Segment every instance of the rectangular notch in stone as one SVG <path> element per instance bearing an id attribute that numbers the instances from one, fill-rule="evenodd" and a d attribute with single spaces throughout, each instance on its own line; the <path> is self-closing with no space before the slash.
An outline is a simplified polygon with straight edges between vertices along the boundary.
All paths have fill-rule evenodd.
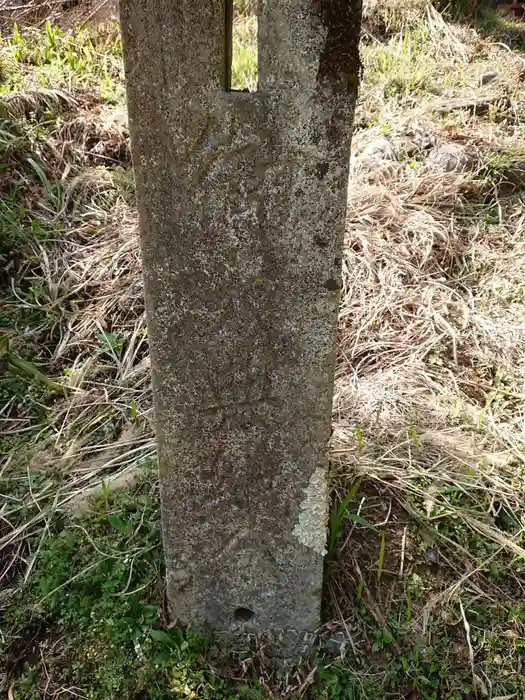
<path id="1" fill-rule="evenodd" d="M 202 632 L 212 631 L 241 638 L 243 646 L 255 634 L 281 659 L 296 659 L 305 650 L 305 641 L 319 626 L 328 507 L 327 456 L 332 402 L 340 265 L 343 243 L 351 126 L 357 84 L 360 0 L 339 3 L 334 0 L 267 0 L 259 2 L 259 95 L 224 95 L 223 89 L 235 87 L 235 77 L 225 81 L 227 35 L 233 50 L 235 23 L 232 3 L 226 11 L 226 0 L 120 0 L 132 145 L 138 197 L 158 443 L 168 603 L 172 620 Z"/>
<path id="2" fill-rule="evenodd" d="M 258 83 L 258 54 L 256 0 L 225 0 L 225 50 L 224 87 L 227 92 L 256 92 Z"/>

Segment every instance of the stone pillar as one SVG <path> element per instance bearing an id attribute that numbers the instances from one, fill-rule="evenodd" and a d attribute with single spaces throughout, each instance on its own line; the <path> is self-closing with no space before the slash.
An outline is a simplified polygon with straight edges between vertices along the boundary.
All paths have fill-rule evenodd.
<path id="1" fill-rule="evenodd" d="M 359 71 L 360 0 L 259 0 L 259 87 L 254 93 L 228 91 L 228 0 L 120 0 L 134 166 L 137 186 L 156 416 L 169 605 L 174 620 L 198 630 L 236 633 L 268 633 L 281 638 L 281 653 L 298 654 L 302 639 L 319 625 L 328 507 L 327 473 L 340 275 L 352 123 Z"/>

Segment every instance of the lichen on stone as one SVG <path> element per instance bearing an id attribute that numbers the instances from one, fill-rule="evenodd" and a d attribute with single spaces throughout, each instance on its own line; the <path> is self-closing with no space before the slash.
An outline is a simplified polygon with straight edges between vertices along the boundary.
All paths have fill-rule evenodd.
<path id="1" fill-rule="evenodd" d="M 329 497 L 328 490 L 327 474 L 325 469 L 318 467 L 311 476 L 308 485 L 304 490 L 305 496 L 300 505 L 299 519 L 292 532 L 302 544 L 312 549 L 323 556 L 327 553 L 326 548 Z"/>

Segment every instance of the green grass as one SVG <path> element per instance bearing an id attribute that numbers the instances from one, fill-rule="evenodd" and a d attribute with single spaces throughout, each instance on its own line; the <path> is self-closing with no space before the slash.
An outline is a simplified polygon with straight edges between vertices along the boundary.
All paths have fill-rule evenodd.
<path id="1" fill-rule="evenodd" d="M 165 621 L 158 496 L 155 479 L 145 477 L 132 493 L 114 494 L 107 488 L 81 520 L 56 518 L 42 547 L 36 537 L 33 546 L 39 550 L 38 561 L 29 583 L 12 598 L 3 623 L 3 644 L 0 648 L 0 666 L 6 670 L 11 691 L 18 700 L 37 700 L 44 690 L 52 696 L 62 688 L 81 688 L 83 696 L 95 700 L 114 698 L 132 698 L 147 692 L 150 698 L 186 697 L 222 699 L 251 697 L 241 683 L 225 682 L 213 671 L 211 663 L 220 656 L 213 642 L 176 628 L 168 629 Z"/>
<path id="2" fill-rule="evenodd" d="M 406 98 L 415 93 L 432 89 L 432 72 L 434 60 L 430 48 L 426 27 L 422 26 L 411 30 L 404 30 L 401 36 L 397 36 L 386 44 L 376 44 L 366 47 L 363 51 L 364 67 L 368 80 L 382 85 L 386 99 L 395 97 Z"/>
<path id="3" fill-rule="evenodd" d="M 256 51 L 257 43 L 257 23 L 255 17 L 241 17 L 234 23 L 233 34 L 232 59 L 232 73 L 231 80 L 233 89 L 240 90 L 247 89 L 254 92 L 257 88 L 257 55 Z"/>
<path id="4" fill-rule="evenodd" d="M 367 4 L 372 34 L 362 43 L 364 70 L 355 143 L 381 135 L 392 143 L 397 160 L 379 164 L 354 180 L 345 255 L 345 286 L 359 285 L 343 302 L 340 332 L 341 353 L 334 430 L 334 496 L 327 555 L 323 627 L 311 658 L 286 678 L 276 676 L 260 656 L 220 649 L 215 641 L 168 625 L 165 608 L 147 345 L 127 129 L 120 121 L 124 95 L 120 37 L 116 25 L 63 31 L 48 24 L 41 32 L 14 29 L 0 47 L 0 266 L 8 271 L 1 277 L 0 336 L 9 336 L 9 352 L 0 357 L 1 462 L 0 591 L 0 693 L 18 700 L 77 695 L 90 699 L 205 698 L 221 700 L 306 697 L 312 700 L 450 700 L 525 696 L 521 667 L 525 642 L 522 434 L 519 429 L 524 386 L 520 357 L 523 296 L 521 242 L 523 184 L 512 175 L 524 152 L 523 104 L 512 53 L 489 44 L 486 36 L 506 30 L 499 15 L 486 14 L 480 35 L 465 27 L 481 17 L 446 22 L 423 0 Z M 512 106 L 480 118 L 460 112 L 439 118 L 419 108 L 436 98 L 480 94 L 479 75 L 496 65 L 503 77 L 497 88 L 509 96 Z M 481 151 L 477 169 L 468 175 L 427 171 L 426 159 L 431 144 L 449 140 L 472 143 Z M 236 21 L 233 81 L 237 89 L 256 88 L 255 20 L 247 16 Z M 67 386 L 65 397 L 44 379 Z M 78 104 L 64 100 L 63 88 Z"/>
<path id="5" fill-rule="evenodd" d="M 56 212 L 59 186 L 52 186 L 47 178 L 44 164 L 48 153 L 49 141 L 36 125 L 20 120 L 4 119 L 0 126 L 0 158 L 5 166 L 0 175 L 0 264 L 6 270 L 16 272 L 17 268 L 24 270 L 24 279 L 13 278 L 10 285 L 6 273 L 0 282 L 2 297 L 0 304 L 0 360 L 4 368 L 0 378 L 0 405 L 4 407 L 15 400 L 18 417 L 31 416 L 31 420 L 38 423 L 47 413 L 46 407 L 57 393 L 62 393 L 61 387 L 37 367 L 45 359 L 39 346 L 45 332 L 57 319 L 54 315 L 45 311 L 45 289 L 36 279 L 31 281 L 31 275 L 41 269 L 37 250 L 44 249 L 56 237 L 59 230 L 57 223 L 31 208 L 30 201 L 36 190 L 43 190 L 42 203 Z"/>
<path id="6" fill-rule="evenodd" d="M 88 27 L 77 26 L 72 33 L 67 33 L 47 21 L 44 32 L 21 32 L 15 24 L 7 46 L 20 69 L 12 73 L 12 80 L 5 83 L 7 88 L 36 84 L 44 88 L 55 87 L 93 88 L 99 91 L 102 98 L 109 103 L 122 103 L 125 97 L 123 86 L 122 45 L 118 28 L 114 23 L 106 25 L 95 31 Z"/>
<path id="7" fill-rule="evenodd" d="M 30 543 L 39 556 L 27 584 L 13 593 L 4 617 L 0 661 L 16 699 L 37 700 L 45 690 L 52 697 L 63 688 L 78 688 L 91 700 L 145 696 L 153 699 L 190 697 L 221 700 L 270 697 L 257 680 L 257 669 L 242 665 L 242 659 L 226 656 L 213 641 L 167 626 L 164 607 L 163 572 L 157 484 L 150 464 L 133 491 L 119 493 L 105 487 L 80 519 L 64 515 L 55 518 L 45 539 L 35 536 Z M 460 607 L 456 604 L 442 608 L 443 613 L 424 634 L 414 635 L 412 612 L 425 598 L 425 576 L 413 574 L 406 579 L 402 601 L 396 598 L 382 608 L 385 626 L 379 624 L 372 606 L 373 577 L 355 588 L 352 605 L 367 627 L 371 642 L 367 660 L 338 659 L 322 647 L 315 656 L 319 676 L 308 697 L 323 700 L 402 698 L 417 693 L 416 697 L 437 700 L 446 685 L 448 698 L 460 700 L 475 689 L 465 651 Z M 503 601 L 488 607 L 473 599 L 463 598 L 463 607 L 470 622 L 471 642 L 483 656 L 486 673 L 494 680 L 493 696 L 525 692 L 522 680 L 512 674 L 512 656 L 520 651 L 504 631 L 525 618 L 525 610 L 520 604 L 510 605 Z M 497 621 L 501 631 L 487 633 L 486 628 Z M 34 489 L 42 487 L 36 480 L 48 477 L 34 475 Z M 371 544 L 381 537 L 368 534 Z M 229 676 L 243 680 L 225 680 Z"/>

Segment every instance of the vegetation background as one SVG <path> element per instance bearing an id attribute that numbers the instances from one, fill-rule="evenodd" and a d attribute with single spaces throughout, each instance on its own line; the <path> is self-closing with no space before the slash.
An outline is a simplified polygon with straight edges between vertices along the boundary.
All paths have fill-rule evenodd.
<path id="1" fill-rule="evenodd" d="M 86 698 L 90 700 L 184 698 L 441 699 L 524 698 L 523 649 L 525 642 L 524 452 L 525 448 L 525 252 L 523 195 L 525 183 L 525 28 L 486 6 L 459 1 L 438 6 L 427 0 L 366 0 L 361 51 L 365 70 L 356 117 L 345 243 L 332 454 L 333 502 L 322 626 L 314 655 L 283 678 L 271 673 L 261 648 L 219 651 L 213 642 L 168 626 L 165 619 L 148 352 L 119 29 L 111 5 L 34 2 L 0 12 L 5 30 L 0 45 L 0 453 L 0 695 L 11 700 Z M 256 21 L 252 1 L 237 1 L 233 74 L 238 88 L 256 85 Z"/>

